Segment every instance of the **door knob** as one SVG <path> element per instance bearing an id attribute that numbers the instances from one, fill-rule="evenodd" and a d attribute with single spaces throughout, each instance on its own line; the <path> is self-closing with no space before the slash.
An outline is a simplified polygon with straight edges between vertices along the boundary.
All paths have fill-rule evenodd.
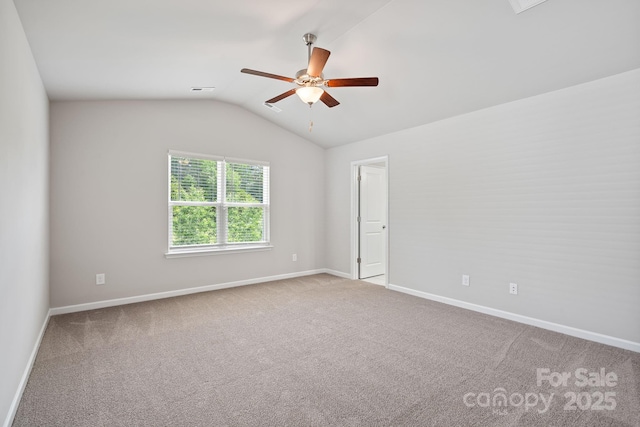
<path id="1" fill-rule="evenodd" d="M 386 229 L 386 225 L 384 225 L 383 224 L 382 229 Z"/>

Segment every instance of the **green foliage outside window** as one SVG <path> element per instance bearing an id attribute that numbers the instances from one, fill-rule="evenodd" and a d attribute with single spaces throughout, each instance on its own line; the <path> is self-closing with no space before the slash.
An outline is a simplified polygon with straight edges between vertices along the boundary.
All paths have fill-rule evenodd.
<path id="1" fill-rule="evenodd" d="M 224 243 L 243 243 L 264 241 L 265 211 L 263 206 L 238 206 L 238 204 L 261 204 L 265 198 L 263 181 L 264 167 L 255 165 L 219 162 L 212 160 L 197 159 L 171 156 L 171 201 L 221 203 L 218 199 L 218 167 L 225 164 L 226 186 L 226 202 L 234 205 L 226 208 L 226 220 L 227 242 L 218 242 L 217 222 L 220 217 L 219 206 L 188 206 L 172 205 L 172 246 L 201 245 Z"/>

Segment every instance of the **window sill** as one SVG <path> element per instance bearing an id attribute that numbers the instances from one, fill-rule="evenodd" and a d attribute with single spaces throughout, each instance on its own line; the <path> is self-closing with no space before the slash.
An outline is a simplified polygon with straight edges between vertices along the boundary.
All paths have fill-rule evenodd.
<path id="1" fill-rule="evenodd" d="M 165 258 L 176 258 L 200 256 L 220 255 L 225 254 L 249 252 L 268 251 L 275 247 L 272 245 L 261 245 L 259 246 L 242 246 L 236 247 L 214 248 L 201 249 L 181 250 L 176 250 L 165 253 Z"/>

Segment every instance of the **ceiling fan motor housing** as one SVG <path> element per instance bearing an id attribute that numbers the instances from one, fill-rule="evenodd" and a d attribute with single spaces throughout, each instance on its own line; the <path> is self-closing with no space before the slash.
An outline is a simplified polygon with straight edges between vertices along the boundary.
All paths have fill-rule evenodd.
<path id="1" fill-rule="evenodd" d="M 324 75 L 320 73 L 320 76 L 314 77 L 309 75 L 306 69 L 302 69 L 297 72 L 294 82 L 300 86 L 322 86 L 324 83 Z"/>

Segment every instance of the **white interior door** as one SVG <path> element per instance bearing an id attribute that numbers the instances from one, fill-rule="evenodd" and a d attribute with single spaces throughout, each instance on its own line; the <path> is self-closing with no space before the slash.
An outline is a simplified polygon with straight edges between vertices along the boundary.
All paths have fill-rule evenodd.
<path id="1" fill-rule="evenodd" d="M 386 274 L 386 264 L 385 260 L 386 248 L 385 234 L 386 230 L 387 195 L 386 186 L 386 169 L 382 167 L 361 165 L 360 170 L 359 201 L 359 251 L 360 255 L 359 274 L 360 279 Z"/>

